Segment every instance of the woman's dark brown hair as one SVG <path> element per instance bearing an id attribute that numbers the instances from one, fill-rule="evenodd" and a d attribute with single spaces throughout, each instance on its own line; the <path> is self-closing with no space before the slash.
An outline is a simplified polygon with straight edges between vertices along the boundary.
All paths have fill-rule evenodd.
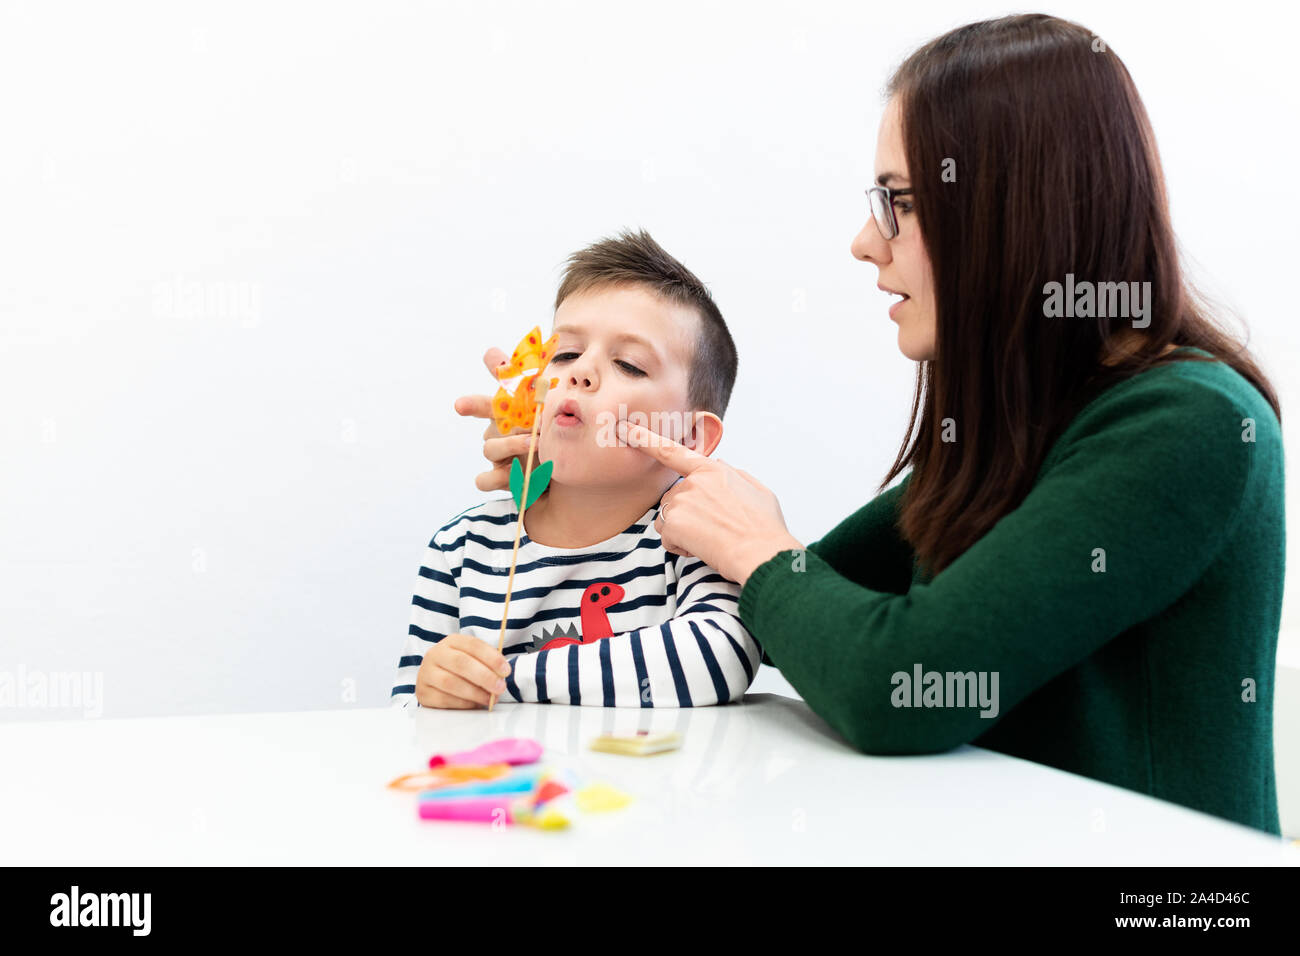
<path id="1" fill-rule="evenodd" d="M 899 527 L 925 571 L 936 575 L 1026 497 L 1051 445 L 1086 402 L 1107 386 L 1160 363 L 1201 358 L 1193 353 L 1162 357 L 1166 345 L 1199 347 L 1232 367 L 1254 384 L 1281 417 L 1275 392 L 1244 346 L 1214 324 L 1207 301 L 1182 274 L 1155 138 L 1144 107 L 1126 67 L 1104 42 L 1076 23 L 1034 13 L 969 24 L 934 39 L 907 58 L 888 82 L 886 94 L 899 99 L 902 135 L 917 217 L 934 278 L 937 327 L 934 360 L 919 363 L 911 416 L 903 443 L 881 489 L 911 464 L 912 474 L 900 504 Z M 1067 274 L 1092 282 L 1150 282 L 1149 326 L 1137 332 L 1131 318 L 1047 318 L 1044 289 L 1048 282 L 1066 283 Z M 942 420 L 955 420 L 958 442 L 942 442 Z"/>

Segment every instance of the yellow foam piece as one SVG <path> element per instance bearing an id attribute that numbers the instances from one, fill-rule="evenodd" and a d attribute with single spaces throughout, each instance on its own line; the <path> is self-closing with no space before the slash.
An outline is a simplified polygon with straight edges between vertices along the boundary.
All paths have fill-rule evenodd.
<path id="1" fill-rule="evenodd" d="M 531 825 L 544 829 L 560 829 L 568 827 L 570 823 L 569 819 L 558 808 L 545 804 L 538 810 L 530 821 Z"/>
<path id="2" fill-rule="evenodd" d="M 575 801 L 580 810 L 587 812 L 602 812 L 620 809 L 628 805 L 632 800 L 631 796 L 607 784 L 601 783 L 593 783 L 578 790 L 575 795 Z"/>

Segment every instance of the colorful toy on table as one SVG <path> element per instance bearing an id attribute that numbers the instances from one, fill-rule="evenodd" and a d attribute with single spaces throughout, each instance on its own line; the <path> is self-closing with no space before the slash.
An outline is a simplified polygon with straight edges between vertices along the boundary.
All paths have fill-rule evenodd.
<path id="1" fill-rule="evenodd" d="M 652 733 L 643 730 L 632 734 L 604 734 L 594 739 L 590 745 L 593 750 L 624 755 L 643 756 L 664 752 L 676 749 L 681 746 L 681 736 L 675 732 Z"/>
<path id="2" fill-rule="evenodd" d="M 543 747 L 535 740 L 524 738 L 502 738 L 465 751 L 444 755 L 435 755 L 429 759 L 429 767 L 434 768 L 452 765 L 483 765 L 502 764 L 517 765 L 533 763 L 540 759 Z"/>
<path id="3" fill-rule="evenodd" d="M 577 790 L 575 794 L 575 801 L 579 809 L 585 812 L 601 812 L 623 808 L 631 802 L 632 798 L 627 794 L 607 784 L 597 782 Z"/>
<path id="4" fill-rule="evenodd" d="M 499 794 L 513 794 L 539 792 L 543 785 L 549 785 L 554 774 L 548 771 L 531 768 L 523 771 L 517 771 L 495 779 L 483 781 L 473 781 L 439 786 L 419 792 L 419 799 L 442 799 Z"/>
<path id="5" fill-rule="evenodd" d="M 569 825 L 572 814 L 560 810 L 556 798 L 570 792 L 572 778 L 555 771 L 529 769 L 499 780 L 425 791 L 419 795 L 419 814 L 422 819 L 433 819 L 490 822 L 499 824 L 514 823 L 536 826 L 546 829 L 559 829 Z"/>
<path id="6" fill-rule="evenodd" d="M 517 458 L 512 463 L 509 483 L 512 496 L 518 509 L 514 544 L 505 593 L 502 619 L 497 650 L 502 651 L 525 509 L 534 503 L 546 488 L 552 472 L 552 462 L 541 463 L 534 472 L 533 461 L 540 415 L 548 389 L 558 384 L 558 378 L 547 380 L 542 374 L 554 354 L 558 339 L 558 333 L 543 343 L 540 327 L 536 326 L 521 339 L 510 360 L 497 369 L 498 380 L 506 380 L 522 376 L 512 395 L 500 386 L 492 402 L 493 418 L 501 435 L 507 435 L 514 427 L 529 428 L 530 439 L 525 464 L 522 469 Z M 487 708 L 492 711 L 498 695 L 492 694 Z"/>
<path id="7" fill-rule="evenodd" d="M 389 782 L 388 788 L 409 791 L 422 791 L 430 788 L 456 784 L 464 781 L 489 780 L 507 774 L 511 769 L 509 765 L 504 763 L 484 766 L 448 766 L 433 770 L 425 770 L 400 776 Z"/>
<path id="8" fill-rule="evenodd" d="M 543 750 L 537 741 L 526 738 L 501 738 L 465 751 L 431 756 L 429 770 L 400 776 L 388 784 L 391 789 L 418 790 L 418 813 L 421 819 L 521 824 L 546 829 L 561 829 L 569 826 L 577 811 L 592 813 L 621 808 L 631 801 L 631 797 L 604 783 L 580 785 L 572 772 L 529 766 L 539 761 Z"/>
<path id="9" fill-rule="evenodd" d="M 549 802 L 538 804 L 528 796 L 501 795 L 441 801 L 429 800 L 419 802 L 419 815 L 423 819 L 470 822 L 485 822 L 499 825 L 514 824 L 533 826 L 543 829 L 561 829 L 570 826 L 570 815 L 564 813 Z"/>
<path id="10" fill-rule="evenodd" d="M 536 762 L 541 757 L 542 747 L 537 741 L 527 738 L 501 738 L 468 750 L 446 754 L 435 754 L 429 760 L 429 770 L 399 776 L 387 785 L 391 789 L 425 791 L 436 788 L 444 788 L 469 782 L 493 780 L 505 776 L 515 766 Z"/>

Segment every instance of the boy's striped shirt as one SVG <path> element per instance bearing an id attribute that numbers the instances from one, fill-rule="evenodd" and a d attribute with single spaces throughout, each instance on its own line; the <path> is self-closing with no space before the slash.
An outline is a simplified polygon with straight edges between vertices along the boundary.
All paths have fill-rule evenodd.
<path id="1" fill-rule="evenodd" d="M 629 528 L 604 542 L 578 549 L 559 549 L 541 545 L 522 532 L 503 650 L 513 669 L 500 699 L 624 707 L 679 707 L 709 705 L 739 700 L 753 680 L 762 657 L 762 650 L 738 618 L 739 587 L 699 560 L 667 552 L 654 525 L 658 503 Z M 499 498 L 468 509 L 437 531 L 430 541 L 416 579 L 411 620 L 391 696 L 393 706 L 418 706 L 414 696 L 416 674 L 427 650 L 447 634 L 460 631 L 497 646 L 518 512 L 512 498 Z"/>

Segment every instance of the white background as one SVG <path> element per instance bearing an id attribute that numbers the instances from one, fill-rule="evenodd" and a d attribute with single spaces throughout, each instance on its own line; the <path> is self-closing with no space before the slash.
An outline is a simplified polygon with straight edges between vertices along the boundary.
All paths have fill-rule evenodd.
<path id="1" fill-rule="evenodd" d="M 875 269 L 852 260 L 848 244 L 865 219 L 884 80 L 910 50 L 953 25 L 1013 10 L 974 3 L 687 3 L 3 4 L 0 33 L 0 670 L 102 673 L 104 717 L 382 705 L 389 693 L 421 550 L 436 528 L 477 501 L 482 425 L 453 414 L 455 396 L 492 387 L 480 355 L 547 321 L 562 262 L 571 251 L 625 227 L 644 227 L 710 285 L 739 345 L 740 371 L 719 454 L 776 490 L 794 535 L 811 541 L 870 498 L 897 450 L 910 405 L 913 365 L 899 353 Z M 1129 66 L 1154 120 L 1180 237 L 1199 278 L 1248 321 L 1254 348 L 1282 395 L 1287 444 L 1300 448 L 1300 333 L 1295 312 L 1297 89 L 1292 11 L 1275 5 L 1125 3 L 1043 4 L 1094 29 Z M 49 709 L 0 711 L 0 720 L 69 716 Z M 1292 594 L 1284 621 L 1300 623 Z"/>

